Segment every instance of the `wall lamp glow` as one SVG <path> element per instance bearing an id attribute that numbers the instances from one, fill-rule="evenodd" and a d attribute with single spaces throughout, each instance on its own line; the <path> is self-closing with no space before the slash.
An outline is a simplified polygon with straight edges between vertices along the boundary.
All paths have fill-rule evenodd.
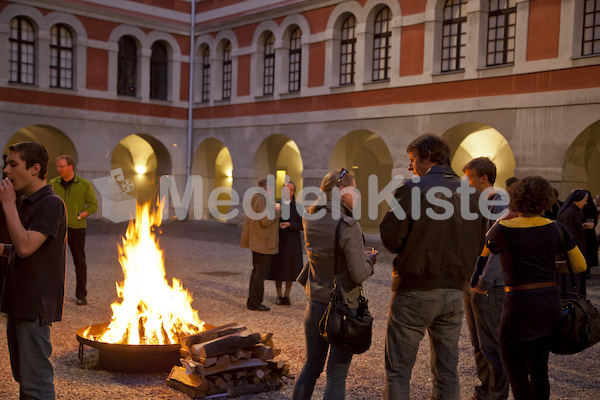
<path id="1" fill-rule="evenodd" d="M 134 169 L 137 174 L 145 174 L 147 171 L 146 167 L 138 165 L 139 166 L 135 166 Z"/>

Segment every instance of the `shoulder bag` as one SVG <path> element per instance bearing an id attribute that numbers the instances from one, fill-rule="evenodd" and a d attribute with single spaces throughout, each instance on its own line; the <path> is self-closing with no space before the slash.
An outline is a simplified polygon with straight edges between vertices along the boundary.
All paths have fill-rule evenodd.
<path id="1" fill-rule="evenodd" d="M 566 244 L 562 230 L 560 226 L 556 225 L 560 235 L 563 255 L 569 272 L 570 278 L 573 284 L 573 292 L 561 293 L 561 320 L 552 333 L 550 350 L 556 354 L 574 354 L 582 351 L 600 341 L 600 313 L 585 296 L 579 294 L 575 283 L 575 279 L 572 267 L 567 253 Z"/>
<path id="2" fill-rule="evenodd" d="M 340 225 L 342 221 L 341 219 L 337 225 L 335 234 L 334 251 L 334 278 L 333 287 L 329 304 L 319 324 L 320 335 L 331 345 L 354 354 L 358 354 L 363 353 L 369 349 L 371 344 L 373 318 L 368 309 L 368 301 L 364 295 L 362 289 L 362 284 L 360 287 L 359 305 L 356 311 L 349 308 L 344 300 L 343 289 L 337 282 L 338 270 L 338 246 Z"/>

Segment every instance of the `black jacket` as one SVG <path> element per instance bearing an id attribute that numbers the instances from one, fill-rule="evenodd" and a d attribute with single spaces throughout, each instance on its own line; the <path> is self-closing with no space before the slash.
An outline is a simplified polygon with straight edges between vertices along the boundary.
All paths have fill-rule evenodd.
<path id="1" fill-rule="evenodd" d="M 454 172 L 450 166 L 436 165 L 423 175 L 407 181 L 396 190 L 395 197 L 405 214 L 399 218 L 394 214 L 393 209 L 388 211 L 380 226 L 380 231 L 383 244 L 390 251 L 397 254 L 394 263 L 395 274 L 399 275 L 401 280 L 394 290 L 427 290 L 439 288 L 450 288 L 463 289 L 473 270 L 477 257 L 483 249 L 486 222 L 479 209 L 479 191 L 466 195 L 460 188 L 461 180 Z M 461 212 L 461 198 L 464 203 L 462 208 L 466 209 L 468 204 L 468 211 Z M 464 181 L 464 187 L 475 190 Z"/>

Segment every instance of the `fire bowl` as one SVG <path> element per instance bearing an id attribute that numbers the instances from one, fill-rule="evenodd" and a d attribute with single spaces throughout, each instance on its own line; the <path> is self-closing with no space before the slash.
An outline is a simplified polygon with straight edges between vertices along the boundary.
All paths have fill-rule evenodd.
<path id="1" fill-rule="evenodd" d="M 95 336 L 101 335 L 107 327 L 109 323 L 102 323 L 83 328 L 78 330 L 76 336 L 77 340 L 80 344 L 79 349 L 79 357 L 81 362 L 83 362 L 83 353 L 84 345 L 98 349 L 99 355 L 98 366 L 103 369 L 118 372 L 135 372 L 140 373 L 167 372 L 171 370 L 173 366 L 179 364 L 181 344 L 151 345 L 140 345 L 118 344 L 99 342 L 84 336 L 84 332 L 90 327 L 88 335 Z"/>

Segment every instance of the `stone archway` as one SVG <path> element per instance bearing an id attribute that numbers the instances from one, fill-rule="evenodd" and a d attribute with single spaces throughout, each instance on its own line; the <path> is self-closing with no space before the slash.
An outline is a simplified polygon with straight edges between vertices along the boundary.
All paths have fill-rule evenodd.
<path id="1" fill-rule="evenodd" d="M 369 219 L 368 211 L 369 201 L 368 184 L 369 176 L 374 175 L 378 177 L 378 191 L 382 190 L 391 180 L 393 162 L 388 147 L 378 134 L 365 130 L 358 130 L 347 134 L 339 140 L 332 152 L 329 163 L 329 170 L 345 168 L 353 172 L 356 179 L 357 187 L 361 194 L 361 215 L 360 222 L 363 227 L 372 228 L 378 227 L 389 205 L 383 202 L 378 205 L 378 211 L 376 220 Z"/>
<path id="2" fill-rule="evenodd" d="M 448 142 L 452 150 L 452 156 L 451 165 L 454 170 L 459 176 L 463 176 L 462 168 L 468 162 L 474 158 L 479 157 L 488 157 L 496 164 L 497 170 L 497 174 L 495 186 L 504 187 L 506 179 L 513 176 L 516 166 L 514 155 L 508 142 L 501 133 L 486 124 L 475 122 L 470 122 L 457 125 L 446 131 L 443 136 Z"/>
<path id="3" fill-rule="evenodd" d="M 285 176 L 287 175 L 290 181 L 296 185 L 296 193 L 300 192 L 303 187 L 303 180 L 302 176 L 303 166 L 303 161 L 296 143 L 287 136 L 280 134 L 274 134 L 264 139 L 257 149 L 254 159 L 254 168 L 256 177 L 261 177 L 273 174 L 276 178 L 276 199 L 280 199 Z"/>
<path id="4" fill-rule="evenodd" d="M 573 142 L 566 152 L 565 156 L 563 174 L 563 197 L 573 189 L 578 188 L 582 188 L 590 191 L 593 195 L 600 194 L 600 121 L 596 121 L 581 132 Z"/>
<path id="5" fill-rule="evenodd" d="M 112 174 L 114 178 L 121 182 L 121 189 L 137 199 L 138 204 L 149 202 L 156 203 L 160 176 L 171 174 L 172 165 L 170 154 L 164 145 L 158 140 L 147 134 L 140 133 L 130 135 L 121 140 L 112 153 L 111 160 Z"/>
<path id="6" fill-rule="evenodd" d="M 66 154 L 71 156 L 75 163 L 75 168 L 77 168 L 78 162 L 78 155 L 75 146 L 68 136 L 61 131 L 53 127 L 45 125 L 30 125 L 20 129 L 5 143 L 5 148 L 13 144 L 20 142 L 33 141 L 41 144 L 45 147 L 49 154 L 48 171 L 46 178 L 48 181 L 58 175 L 55 166 L 55 161 L 58 156 Z"/>
<path id="7" fill-rule="evenodd" d="M 223 192 L 217 196 L 217 200 L 222 201 L 231 200 L 231 194 L 233 175 L 233 162 L 229 150 L 220 140 L 213 138 L 207 138 L 197 147 L 194 157 L 192 167 L 192 174 L 197 175 L 202 177 L 203 213 L 202 218 L 207 219 L 213 217 L 210 212 L 209 207 L 209 196 L 212 191 L 217 189 Z M 217 208 L 220 213 L 225 214 L 229 211 L 230 206 L 226 205 L 219 205 Z"/>

